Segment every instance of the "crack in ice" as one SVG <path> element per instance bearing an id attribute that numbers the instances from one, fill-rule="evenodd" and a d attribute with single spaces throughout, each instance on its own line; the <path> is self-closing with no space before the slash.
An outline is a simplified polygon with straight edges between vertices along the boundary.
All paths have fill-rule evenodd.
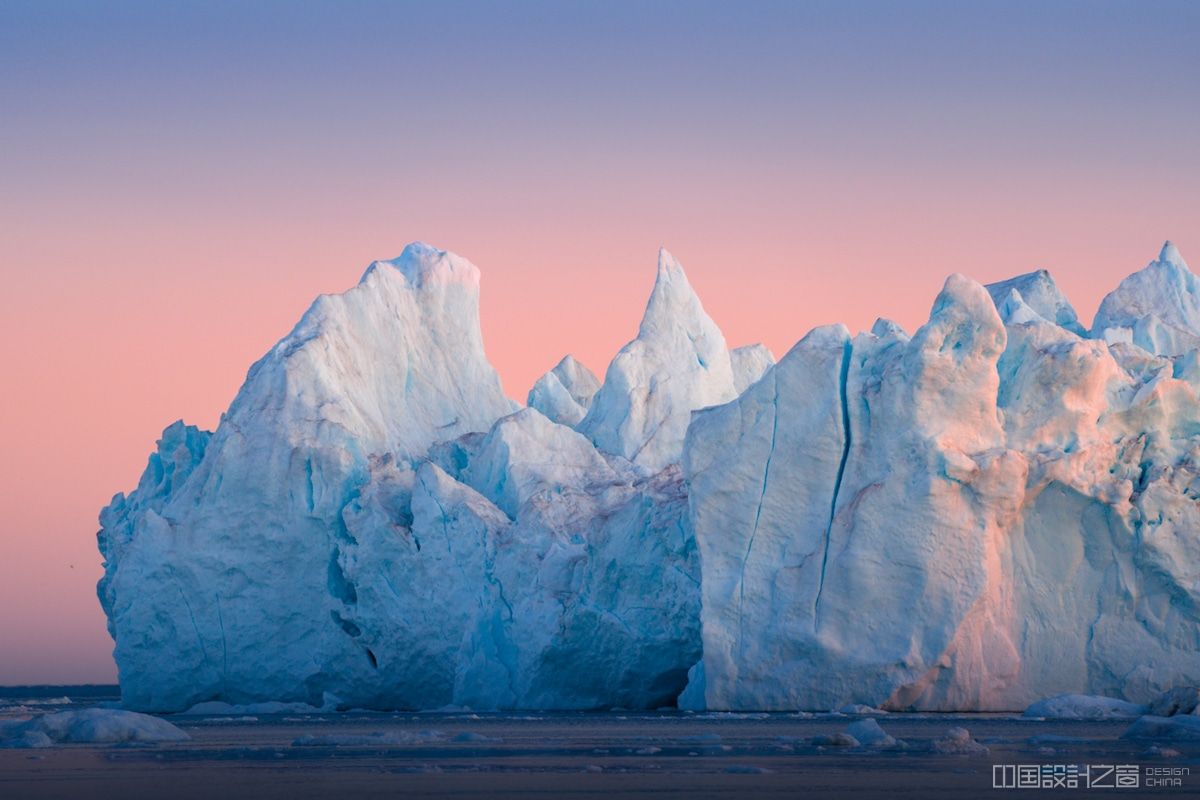
<path id="1" fill-rule="evenodd" d="M 759 526 L 768 486 L 771 465 L 776 446 L 778 427 L 779 384 L 777 375 L 773 375 L 774 383 L 774 394 L 772 402 L 772 419 L 771 442 L 765 462 L 761 489 L 753 526 L 742 562 L 739 578 L 739 592 L 738 615 L 740 635 L 739 640 L 742 644 L 743 652 L 745 646 L 746 638 L 744 634 L 744 617 L 745 571 Z"/>
<path id="2" fill-rule="evenodd" d="M 852 442 L 847 392 L 848 375 L 853 348 L 852 342 L 848 340 L 844 345 L 843 357 L 839 377 L 839 395 L 843 432 L 843 446 L 831 499 L 829 516 L 824 539 L 824 546 L 817 590 L 813 610 L 814 630 L 819 630 L 820 624 L 819 610 L 826 574 L 833 525 L 836 515 L 838 499 Z"/>

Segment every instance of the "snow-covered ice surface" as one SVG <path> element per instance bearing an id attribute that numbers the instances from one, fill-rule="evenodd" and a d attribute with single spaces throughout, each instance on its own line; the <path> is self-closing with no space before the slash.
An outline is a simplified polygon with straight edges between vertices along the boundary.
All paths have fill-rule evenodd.
<path id="1" fill-rule="evenodd" d="M 838 324 L 813 330 L 776 363 L 761 345 L 730 350 L 675 259 L 664 250 L 638 335 L 611 361 L 602 383 L 570 356 L 537 381 L 523 409 L 506 397 L 482 347 L 478 269 L 458 256 L 416 243 L 395 260 L 372 264 L 357 287 L 318 299 L 296 328 L 254 366 L 215 433 L 178 423 L 166 429 L 135 492 L 117 495 L 101 516 L 105 574 L 98 590 L 114 637 L 125 705 L 134 710 L 224 712 L 248 715 L 354 708 L 593 709 L 824 710 L 855 706 L 886 709 L 1018 711 L 1055 694 L 1102 695 L 1142 706 L 1169 689 L 1200 684 L 1200 369 L 1197 283 L 1173 245 L 1108 296 L 1090 335 L 1045 270 L 984 287 L 961 274 L 949 277 L 925 324 L 911 335 L 884 319 L 857 336 Z"/>

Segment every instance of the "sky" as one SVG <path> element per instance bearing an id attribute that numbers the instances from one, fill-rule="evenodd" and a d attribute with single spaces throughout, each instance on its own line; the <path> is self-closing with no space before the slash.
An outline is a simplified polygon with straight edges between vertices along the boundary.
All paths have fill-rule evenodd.
<path id="1" fill-rule="evenodd" d="M 884 315 L 912 330 L 924 321 L 946 275 L 958 271 L 985 282 L 1048 267 L 1088 322 L 1105 292 L 1154 257 L 1167 237 L 1200 265 L 1200 69 L 1200 4 L 1184 2 L 549 2 L 0 2 L 0 544 L 0 684 L 115 681 L 110 641 L 94 591 L 102 564 L 95 545 L 98 512 L 114 493 L 133 489 L 161 430 L 176 419 L 214 428 L 252 363 L 289 330 L 317 294 L 348 289 L 372 259 L 395 257 L 413 239 L 455 251 L 481 267 L 484 342 L 510 396 L 523 400 L 532 381 L 569 351 L 601 375 L 616 349 L 633 336 L 652 284 L 658 246 L 672 250 L 731 345 L 763 341 L 779 356 L 815 325 L 841 321 L 858 331 Z"/>

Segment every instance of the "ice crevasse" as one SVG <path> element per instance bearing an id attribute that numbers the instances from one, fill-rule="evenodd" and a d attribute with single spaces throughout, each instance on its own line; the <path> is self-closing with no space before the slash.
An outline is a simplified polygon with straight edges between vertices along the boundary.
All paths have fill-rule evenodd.
<path id="1" fill-rule="evenodd" d="M 856 336 L 840 325 L 813 329 L 777 362 L 761 344 L 730 349 L 673 257 L 661 251 L 655 284 L 636 337 L 615 356 L 602 381 L 569 355 L 534 384 L 524 408 L 508 399 L 484 352 L 479 326 L 479 271 L 464 258 L 418 243 L 375 265 L 345 294 L 320 297 L 291 332 L 256 364 L 214 433 L 176 422 L 165 431 L 136 489 L 102 510 L 99 542 L 106 568 L 98 590 L 113 639 L 125 706 L 171 712 L 202 702 L 287 702 L 381 708 L 590 708 L 829 709 L 853 702 L 895 709 L 1012 710 L 1053 694 L 1096 694 L 1145 704 L 1170 687 L 1200 683 L 1200 285 L 1169 242 L 1154 263 L 1120 283 L 1087 330 L 1045 270 L 985 287 L 960 274 L 949 277 L 925 324 L 910 336 L 886 319 Z"/>

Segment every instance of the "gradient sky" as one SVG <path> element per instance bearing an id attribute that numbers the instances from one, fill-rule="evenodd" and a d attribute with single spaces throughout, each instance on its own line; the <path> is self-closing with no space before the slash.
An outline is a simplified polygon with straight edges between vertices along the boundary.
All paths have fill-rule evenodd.
<path id="1" fill-rule="evenodd" d="M 911 330 L 922 322 L 947 273 L 960 271 L 985 282 L 1046 266 L 1089 321 L 1102 295 L 1172 239 L 1200 267 L 1200 3 L 1134 2 L 438 3 L 69 3 L 0 1 L 0 501 L 0 683 L 112 681 L 116 673 L 94 587 L 101 571 L 94 538 L 97 512 L 116 491 L 133 489 L 161 428 L 178 418 L 212 428 L 255 360 L 289 329 L 317 293 L 346 289 L 372 259 L 396 256 L 411 239 L 454 250 L 481 266 L 485 342 L 511 396 L 522 399 L 532 381 L 568 351 L 601 374 L 615 350 L 633 335 L 651 285 L 658 245 L 673 250 L 732 345 L 764 340 L 779 356 L 812 326 L 841 320 L 858 330 L 887 315 Z"/>

